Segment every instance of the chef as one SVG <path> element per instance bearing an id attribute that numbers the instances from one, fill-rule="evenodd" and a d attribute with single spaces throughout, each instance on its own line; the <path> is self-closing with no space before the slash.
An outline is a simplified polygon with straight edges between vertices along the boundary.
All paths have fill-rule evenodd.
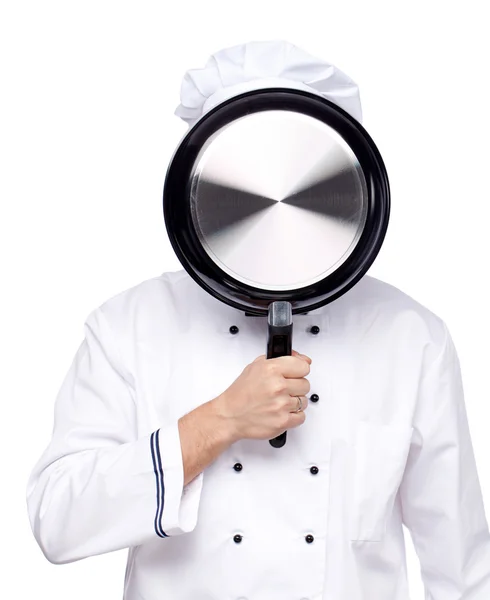
<path id="1" fill-rule="evenodd" d="M 56 398 L 52 440 L 32 471 L 27 488 L 28 513 L 35 538 L 49 562 L 62 564 L 121 549 L 129 549 L 123 599 L 129 600 L 409 600 L 402 524 L 410 532 L 420 563 L 427 600 L 490 600 L 490 538 L 465 408 L 460 367 L 453 340 L 443 320 L 397 288 L 367 275 L 339 299 L 305 314 L 294 315 L 294 354 L 271 359 L 264 357 L 266 330 L 264 317 L 248 315 L 215 299 L 182 270 L 160 274 L 112 297 L 87 315 L 83 338 Z M 213 54 L 204 67 L 186 72 L 176 113 L 192 127 L 210 108 L 243 91 L 274 86 L 304 89 L 328 98 L 361 122 L 361 107 L 357 85 L 339 69 L 285 41 L 240 44 Z M 273 448 L 268 440 L 288 430 L 288 442 L 281 448 Z"/>

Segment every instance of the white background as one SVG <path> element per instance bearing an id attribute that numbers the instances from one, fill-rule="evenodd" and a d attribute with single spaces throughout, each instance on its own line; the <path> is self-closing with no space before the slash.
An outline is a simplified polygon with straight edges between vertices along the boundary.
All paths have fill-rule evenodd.
<path id="1" fill-rule="evenodd" d="M 490 49 L 485 2 L 476 0 L 462 2 L 353 0 L 292 2 L 270 0 L 171 2 L 106 0 L 22 2 L 3 2 L 0 16 L 1 96 L 1 206 L 0 235 L 3 284 L 1 294 L 1 473 L 0 520 L 2 564 L 1 596 L 11 599 L 48 598 L 52 600 L 121 600 L 126 555 L 125 551 L 56 567 L 43 557 L 30 532 L 25 505 L 25 486 L 30 470 L 51 437 L 53 401 L 82 336 L 82 324 L 90 311 L 112 295 L 164 271 L 181 269 L 166 237 L 160 197 L 168 161 L 188 126 L 172 114 L 179 101 L 180 82 L 187 68 L 202 67 L 210 54 L 224 47 L 253 40 L 285 39 L 337 65 L 360 85 L 364 124 L 380 149 L 389 173 L 392 193 L 392 212 L 387 238 L 369 274 L 392 283 L 444 318 L 458 347 L 465 385 L 468 415 L 486 506 L 490 514 L 489 353 L 488 258 L 490 98 L 488 68 Z M 412 600 L 424 598 L 417 559 L 407 538 Z"/>

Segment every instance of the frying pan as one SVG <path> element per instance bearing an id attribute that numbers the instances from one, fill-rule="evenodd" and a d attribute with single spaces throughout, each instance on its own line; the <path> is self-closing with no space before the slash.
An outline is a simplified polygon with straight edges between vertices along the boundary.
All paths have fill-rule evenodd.
<path id="1" fill-rule="evenodd" d="M 163 213 L 169 239 L 178 258 L 189 275 L 205 290 L 217 299 L 252 316 L 267 316 L 268 330 L 266 353 L 267 359 L 292 354 L 293 315 L 313 310 L 335 300 L 352 288 L 363 276 L 376 258 L 385 237 L 390 213 L 390 190 L 385 166 L 375 143 L 361 124 L 333 102 L 308 91 L 277 87 L 249 91 L 227 100 L 210 110 L 183 137 L 169 163 L 163 190 Z M 286 431 L 268 442 L 277 449 L 286 443 L 287 435 Z"/>

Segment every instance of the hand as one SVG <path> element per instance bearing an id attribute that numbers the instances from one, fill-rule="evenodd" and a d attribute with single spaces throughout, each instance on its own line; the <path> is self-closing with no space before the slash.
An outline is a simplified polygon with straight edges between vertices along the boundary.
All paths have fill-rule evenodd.
<path id="1" fill-rule="evenodd" d="M 305 421 L 306 416 L 304 411 L 308 406 L 306 395 L 310 390 L 310 382 L 304 377 L 310 373 L 311 358 L 293 350 L 292 355 L 267 359 L 264 354 L 257 357 L 252 363 L 248 364 L 236 380 L 219 396 L 214 400 L 218 411 L 228 424 L 233 441 L 249 438 L 258 439 L 272 439 L 283 433 L 285 430 L 299 426 Z M 298 403 L 296 396 L 301 396 L 303 409 L 299 412 L 291 412 L 297 409 Z"/>

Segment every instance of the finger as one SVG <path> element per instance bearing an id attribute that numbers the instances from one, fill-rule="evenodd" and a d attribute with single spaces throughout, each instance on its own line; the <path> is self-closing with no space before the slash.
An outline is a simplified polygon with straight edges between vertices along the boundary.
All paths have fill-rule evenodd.
<path id="1" fill-rule="evenodd" d="M 305 378 L 287 378 L 287 388 L 284 393 L 293 396 L 305 396 L 309 393 L 310 389 L 310 382 Z"/>
<path id="2" fill-rule="evenodd" d="M 287 378 L 299 378 L 304 377 L 310 373 L 310 366 L 308 362 L 296 356 L 290 355 L 285 356 L 278 357 L 268 360 L 275 361 L 277 365 L 278 365 L 283 376 Z"/>
<path id="3" fill-rule="evenodd" d="M 306 361 L 310 364 L 311 364 L 312 360 L 309 356 L 300 353 L 295 350 L 292 350 L 292 356 L 294 356 L 302 359 Z M 257 361 L 266 359 L 266 354 L 262 354 L 258 356 L 251 362 L 257 362 Z"/>
<path id="4" fill-rule="evenodd" d="M 290 412 L 288 416 L 288 421 L 286 427 L 286 429 L 291 429 L 297 427 L 301 425 L 305 422 L 306 418 L 306 412 L 302 410 L 296 413 L 294 412 Z"/>
<path id="5" fill-rule="evenodd" d="M 293 396 L 292 394 L 290 397 L 290 405 L 289 412 L 293 412 L 297 410 L 298 406 L 299 406 L 298 397 L 301 398 L 301 410 L 306 410 L 308 407 L 309 403 L 308 399 L 306 395 L 296 394 L 298 395 Z"/>

